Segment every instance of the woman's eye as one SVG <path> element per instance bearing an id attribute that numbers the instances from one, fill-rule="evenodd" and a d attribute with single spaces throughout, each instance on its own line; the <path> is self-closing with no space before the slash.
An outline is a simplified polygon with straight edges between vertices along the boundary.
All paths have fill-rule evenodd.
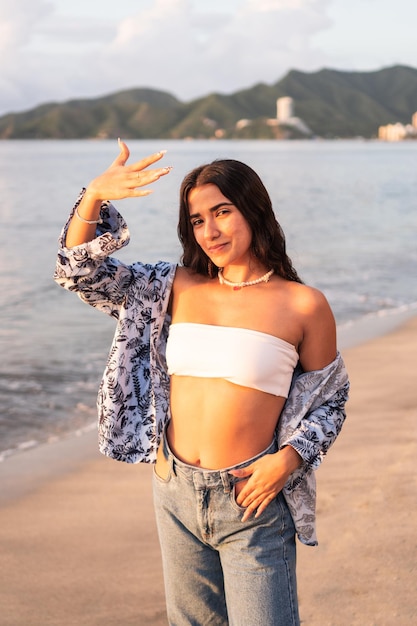
<path id="1" fill-rule="evenodd" d="M 191 223 L 193 227 L 200 225 L 202 222 L 202 220 L 200 219 L 195 219 L 197 220 L 193 220 Z"/>

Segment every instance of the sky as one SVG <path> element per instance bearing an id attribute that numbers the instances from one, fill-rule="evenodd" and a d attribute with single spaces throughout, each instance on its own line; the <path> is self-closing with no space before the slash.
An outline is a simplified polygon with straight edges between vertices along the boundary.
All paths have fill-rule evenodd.
<path id="1" fill-rule="evenodd" d="M 95 97 L 134 87 L 149 87 L 167 91 L 184 102 L 214 92 L 229 94 L 262 82 L 273 85 L 292 69 L 311 72 L 324 68 L 353 71 L 371 71 L 398 64 L 417 67 L 417 48 L 415 30 L 417 19 L 417 3 L 408 0 L 264 0 L 0 0 L 0 114 L 25 110 L 46 102 Z"/>

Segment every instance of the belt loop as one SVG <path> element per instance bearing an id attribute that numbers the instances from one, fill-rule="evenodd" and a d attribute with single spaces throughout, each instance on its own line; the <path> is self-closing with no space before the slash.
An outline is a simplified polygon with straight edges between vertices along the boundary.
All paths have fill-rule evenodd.
<path id="1" fill-rule="evenodd" d="M 225 494 L 226 493 L 230 493 L 232 488 L 232 483 L 231 478 L 228 472 L 226 471 L 221 471 L 220 473 L 223 486 Z"/>

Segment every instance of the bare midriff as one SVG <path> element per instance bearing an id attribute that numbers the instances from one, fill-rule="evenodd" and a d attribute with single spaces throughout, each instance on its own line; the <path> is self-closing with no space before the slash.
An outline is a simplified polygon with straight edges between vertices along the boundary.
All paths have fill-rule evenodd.
<path id="1" fill-rule="evenodd" d="M 231 383 L 222 379 L 181 376 L 173 375 L 171 379 L 171 419 L 167 433 L 169 445 L 174 454 L 183 462 L 208 469 L 217 469 L 229 467 L 242 462 L 260 453 L 270 445 L 285 399 L 277 396 Z"/>

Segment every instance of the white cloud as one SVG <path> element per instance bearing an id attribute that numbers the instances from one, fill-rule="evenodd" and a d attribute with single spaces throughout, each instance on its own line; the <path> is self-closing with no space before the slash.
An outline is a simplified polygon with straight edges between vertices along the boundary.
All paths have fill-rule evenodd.
<path id="1" fill-rule="evenodd" d="M 213 91 L 232 92 L 260 81 L 275 82 L 290 67 L 300 66 L 314 68 L 324 61 L 323 55 L 313 50 L 310 44 L 312 36 L 329 25 L 325 13 L 329 0 L 242 0 L 238 3 L 211 5 L 193 0 L 152 0 L 131 15 L 119 21 L 84 15 L 82 19 L 58 13 L 50 2 L 43 0 L 3 0 L 1 16 L 3 25 L 3 60 L 0 66 L 0 113 L 13 108 L 23 109 L 44 101 L 97 95 L 135 86 L 147 86 L 166 90 L 183 99 L 193 98 Z"/>
<path id="2" fill-rule="evenodd" d="M 352 0 L 347 6 L 345 0 L 203 0 L 121 0 L 99 11 L 100 2 L 79 0 L 0 0 L 0 114 L 10 110 L 26 109 L 42 102 L 80 97 L 91 97 L 127 88 L 146 86 L 166 90 L 183 99 L 190 99 L 215 91 L 228 93 L 261 82 L 274 83 L 292 68 L 310 71 L 326 66 L 335 67 L 333 61 L 345 53 L 345 58 L 353 58 L 352 32 L 345 35 L 345 50 L 339 49 L 331 32 L 342 33 L 347 20 L 347 15 L 351 15 L 349 30 L 358 33 L 358 22 L 353 19 L 360 15 L 364 43 L 369 37 L 365 21 L 366 8 L 374 13 L 375 3 L 370 0 Z M 371 54 L 363 43 L 361 54 L 364 64 Z M 377 51 L 368 46 L 375 58 Z"/>
<path id="3" fill-rule="evenodd" d="M 36 36 L 37 29 L 42 22 L 53 10 L 51 3 L 43 0 L 2 0 L 0 4 L 0 110 L 5 112 L 15 106 L 21 107 L 26 98 L 32 93 L 34 79 L 29 71 L 30 59 L 28 51 Z"/>
<path id="4" fill-rule="evenodd" d="M 284 10 L 298 10 L 307 8 L 311 6 L 323 4 L 323 2 L 315 0 L 248 0 L 246 4 L 248 9 L 254 12 L 268 12 Z M 326 1 L 324 4 L 329 4 Z"/>
<path id="5" fill-rule="evenodd" d="M 53 11 L 53 5 L 45 0 L 2 0 L 0 4 L 0 41 L 1 65 L 8 59 L 2 55 L 15 51 L 21 47 L 25 47 L 33 37 L 36 31 L 36 26 L 46 16 Z"/>
<path id="6" fill-rule="evenodd" d="M 300 67 L 304 69 L 314 69 L 327 60 L 324 54 L 313 49 L 311 42 L 314 35 L 330 26 L 330 22 L 325 12 L 329 0 L 298 0 L 294 2 L 287 0 L 265 0 L 258 2 L 251 0 L 241 10 L 223 33 L 218 46 L 213 47 L 212 54 L 220 62 L 222 57 L 234 59 L 233 67 L 222 67 L 230 74 L 229 69 L 238 73 L 241 79 L 247 75 L 249 83 L 260 79 L 269 82 L 276 80 L 289 68 Z"/>
<path id="7" fill-rule="evenodd" d="M 168 3 L 158 0 L 147 10 L 125 19 L 119 26 L 117 36 L 101 56 L 102 70 L 106 67 L 109 77 L 121 79 L 127 84 L 156 85 L 182 97 L 194 97 L 214 90 L 228 92 L 261 81 L 274 82 L 290 67 L 296 67 L 302 62 L 303 67 L 314 68 L 327 61 L 326 57 L 311 47 L 311 38 L 319 31 L 328 27 L 330 23 L 324 12 L 330 0 L 267 0 L 242 2 L 240 9 L 232 13 L 207 13 L 193 9 L 193 3 L 186 0 L 172 0 Z"/>
<path id="8" fill-rule="evenodd" d="M 128 51 L 132 49 L 146 50 L 149 45 L 148 53 L 151 54 L 167 42 L 165 41 L 177 38 L 178 34 L 185 35 L 185 39 L 189 40 L 192 35 L 192 3 L 188 0 L 155 0 L 151 7 L 122 20 L 119 26 L 117 35 L 110 47 L 110 51 L 115 53 Z M 181 45 L 183 41 L 179 40 L 177 45 Z M 179 27 L 181 32 L 177 33 Z"/>

